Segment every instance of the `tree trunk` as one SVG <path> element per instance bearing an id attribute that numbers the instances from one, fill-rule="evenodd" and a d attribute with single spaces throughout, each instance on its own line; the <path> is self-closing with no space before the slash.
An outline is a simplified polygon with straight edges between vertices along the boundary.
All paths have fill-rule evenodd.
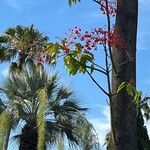
<path id="1" fill-rule="evenodd" d="M 37 146 L 38 136 L 36 125 L 32 123 L 27 123 L 29 124 L 26 124 L 22 130 L 22 133 L 20 139 L 20 143 L 19 150 L 37 150 Z"/>
<path id="2" fill-rule="evenodd" d="M 63 135 L 60 137 L 59 138 L 57 146 L 57 150 L 64 150 L 64 136 Z"/>
<path id="3" fill-rule="evenodd" d="M 22 133 L 20 139 L 20 143 L 19 150 L 37 150 L 38 136 L 37 127 L 35 122 L 29 122 L 31 123 L 27 123 L 22 130 Z M 46 144 L 45 146 L 45 150 L 46 150 Z"/>
<path id="4" fill-rule="evenodd" d="M 115 69 L 113 69 L 112 76 L 112 93 L 116 93 L 117 90 L 120 84 L 125 81 L 126 83 L 130 83 L 134 86 L 136 86 L 136 45 L 137 27 L 138 5 L 138 0 L 117 0 L 117 10 L 115 28 L 115 37 L 118 42 L 116 46 L 113 48 L 112 53 Z M 112 98 L 111 114 L 112 124 L 112 130 L 114 133 L 114 140 L 112 140 L 111 145 L 111 149 L 114 150 L 138 150 L 137 143 L 137 126 L 136 107 L 131 97 L 127 94 L 126 90 L 122 90 L 119 94 L 114 95 Z"/>
<path id="5" fill-rule="evenodd" d="M 7 133 L 5 135 L 3 146 L 3 150 L 7 150 L 9 141 L 10 134 L 11 130 L 11 126 L 10 126 Z"/>

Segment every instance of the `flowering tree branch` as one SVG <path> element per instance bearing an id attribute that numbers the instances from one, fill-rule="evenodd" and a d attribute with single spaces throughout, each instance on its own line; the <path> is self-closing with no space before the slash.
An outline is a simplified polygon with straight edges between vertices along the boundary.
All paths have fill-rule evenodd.
<path id="1" fill-rule="evenodd" d="M 117 90 L 116 93 L 113 93 L 112 94 L 110 72 L 111 74 L 110 67 L 111 64 L 112 68 L 111 70 L 114 70 L 117 78 L 118 74 L 116 68 L 118 66 L 115 66 L 112 54 L 112 47 L 118 47 L 123 48 L 125 47 L 124 40 L 124 39 L 119 38 L 115 37 L 115 32 L 119 32 L 119 29 L 113 28 L 111 26 L 111 17 L 114 17 L 116 14 L 116 3 L 108 1 L 109 0 L 92 0 L 100 6 L 100 9 L 103 14 L 106 15 L 107 21 L 107 29 L 101 28 L 95 28 L 90 31 L 88 31 L 82 32 L 80 28 L 78 27 L 73 28 L 75 29 L 70 29 L 69 31 L 64 38 L 61 39 L 59 43 L 51 43 L 47 46 L 46 50 L 50 54 L 53 59 L 54 57 L 54 61 L 58 58 L 59 54 L 64 54 L 64 63 L 68 70 L 70 75 L 74 75 L 78 73 L 87 73 L 88 75 L 91 79 L 96 85 L 109 99 L 111 119 L 111 134 L 113 142 L 116 143 L 115 138 L 114 125 L 112 120 L 113 116 L 112 109 L 112 97 L 117 94 Z M 105 68 L 100 65 L 95 63 L 95 58 L 92 52 L 97 50 L 102 47 L 103 48 L 105 56 L 104 60 L 105 64 Z M 107 90 L 104 89 L 96 80 L 93 76 L 93 75 L 94 70 L 95 71 L 99 72 L 105 75 L 107 84 Z M 76 3 L 77 1 L 72 0 L 72 2 Z"/>

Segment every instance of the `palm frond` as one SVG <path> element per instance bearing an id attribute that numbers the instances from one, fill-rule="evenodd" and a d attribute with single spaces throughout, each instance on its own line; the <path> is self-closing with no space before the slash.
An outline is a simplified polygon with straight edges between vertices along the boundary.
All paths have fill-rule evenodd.
<path id="1" fill-rule="evenodd" d="M 27 58 L 31 58 L 35 60 L 44 50 L 44 46 L 46 45 L 48 41 L 48 37 L 41 33 L 32 25 L 27 27 L 18 25 L 18 26 L 12 28 L 8 28 L 4 33 L 4 34 L 0 36 L 0 61 L 3 62 L 10 62 L 15 61 L 19 68 L 21 68 L 22 64 L 26 61 Z"/>
<path id="2" fill-rule="evenodd" d="M 37 119 L 38 135 L 38 142 L 37 149 L 40 150 L 44 150 L 45 142 L 45 136 L 46 132 L 45 127 L 46 126 L 45 119 L 45 110 L 47 103 L 47 91 L 46 93 L 45 89 L 43 89 L 38 92 L 39 101 L 40 99 L 39 112 L 37 114 Z"/>
<path id="3" fill-rule="evenodd" d="M 46 141 L 49 145 L 53 145 L 57 144 L 58 137 L 60 136 L 61 132 L 61 127 L 58 123 L 49 121 L 46 121 L 46 132 L 47 130 L 46 135 Z"/>
<path id="4" fill-rule="evenodd" d="M 150 97 L 145 97 L 142 99 L 141 97 L 140 103 L 138 107 L 139 111 L 141 111 L 142 109 L 143 115 L 147 121 L 150 119 L 150 104 L 149 106 Z"/>
<path id="5" fill-rule="evenodd" d="M 32 59 L 28 59 L 26 63 L 22 65 L 22 71 L 19 73 L 15 72 L 9 75 L 0 87 L 0 92 L 4 94 L 8 101 L 11 114 L 13 119 L 12 124 L 12 128 L 15 129 L 19 125 L 21 120 L 25 121 L 27 126 L 32 122 L 36 124 L 38 136 L 38 149 L 42 150 L 45 144 L 45 143 L 54 144 L 58 144 L 58 137 L 64 135 L 68 140 L 70 144 L 74 147 L 78 145 L 82 146 L 85 141 L 84 136 L 80 136 L 82 135 L 76 132 L 80 125 L 81 126 L 84 128 L 88 124 L 84 115 L 84 113 L 88 108 L 82 108 L 77 102 L 72 90 L 60 84 L 58 79 L 59 79 L 57 74 L 51 75 L 48 76 L 45 70 L 39 66 L 35 65 L 35 63 Z M 85 119 L 84 123 L 79 122 L 79 117 Z M 24 132 L 24 127 L 22 127 L 22 132 Z M 86 131 L 88 131 L 84 130 L 84 135 Z M 83 127 L 83 123 L 85 126 Z"/>
<path id="6" fill-rule="evenodd" d="M 4 112 L 0 114 L 1 125 L 0 126 L 0 134 L 1 132 L 0 137 L 0 149 L 3 149 L 4 145 L 3 145 L 5 142 L 5 138 L 7 134 L 8 131 L 9 133 L 10 124 L 11 126 L 10 119 L 10 114 L 8 112 L 4 111 Z"/>

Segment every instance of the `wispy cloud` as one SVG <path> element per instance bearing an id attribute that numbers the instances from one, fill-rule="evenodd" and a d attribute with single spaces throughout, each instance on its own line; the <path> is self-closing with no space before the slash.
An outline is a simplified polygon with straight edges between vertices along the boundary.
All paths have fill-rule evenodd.
<path id="1" fill-rule="evenodd" d="M 93 125 L 95 129 L 97 132 L 99 139 L 100 144 L 101 146 L 103 145 L 105 141 L 105 137 L 106 135 L 110 130 L 110 113 L 109 108 L 110 107 L 106 106 L 99 105 L 99 109 L 100 107 L 102 117 L 91 119 L 88 120 L 93 124 Z M 148 122 L 145 121 L 145 125 L 146 125 L 149 136 L 150 138 L 150 121 Z"/>
<path id="2" fill-rule="evenodd" d="M 99 109 L 100 107 L 101 112 L 100 112 L 102 117 L 100 118 L 89 119 L 89 120 L 93 125 L 98 135 L 100 144 L 102 146 L 104 143 L 105 138 L 106 134 L 110 131 L 110 122 L 109 111 L 109 107 L 105 106 L 99 105 Z"/>

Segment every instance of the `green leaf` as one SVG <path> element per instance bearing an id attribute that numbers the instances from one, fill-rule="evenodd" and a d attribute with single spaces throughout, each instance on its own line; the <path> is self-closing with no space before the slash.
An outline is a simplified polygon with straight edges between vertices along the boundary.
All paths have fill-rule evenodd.
<path id="1" fill-rule="evenodd" d="M 140 102 L 142 93 L 137 91 L 135 93 L 134 100 L 137 104 L 138 103 Z"/>
<path id="2" fill-rule="evenodd" d="M 118 93 L 124 88 L 125 88 L 126 84 L 126 82 L 122 82 L 119 86 L 117 90 L 117 94 Z"/>
<path id="3" fill-rule="evenodd" d="M 69 74 L 71 75 L 75 75 L 78 71 L 80 66 L 79 65 L 77 62 L 72 62 L 69 66 L 68 71 L 69 69 Z"/>
<path id="4" fill-rule="evenodd" d="M 55 64 L 58 57 L 60 53 L 60 48 L 58 43 L 51 43 L 47 44 L 45 51 L 45 52 L 47 55 L 47 60 L 49 64 L 53 64 L 54 65 Z"/>
<path id="5" fill-rule="evenodd" d="M 72 0 L 68 0 L 68 1 L 70 8 L 72 4 Z"/>
<path id="6" fill-rule="evenodd" d="M 77 50 L 73 50 L 75 51 L 70 52 L 70 56 L 71 55 L 75 57 L 76 57 L 80 54 L 79 53 Z"/>
<path id="7" fill-rule="evenodd" d="M 77 4 L 75 3 L 80 2 L 80 0 L 68 0 L 69 6 L 71 7 L 73 3 Z"/>
<path id="8" fill-rule="evenodd" d="M 140 103 L 141 99 L 141 97 L 142 93 L 136 90 L 134 86 L 133 85 L 129 83 L 126 87 L 127 94 L 130 96 L 132 96 L 134 103 L 135 101 L 138 105 Z"/>
<path id="9" fill-rule="evenodd" d="M 93 60 L 93 58 L 89 55 L 84 55 L 84 57 L 86 60 L 87 61 L 92 62 Z"/>
<path id="10" fill-rule="evenodd" d="M 82 66 L 80 66 L 79 71 L 81 73 L 85 74 L 86 72 L 86 67 Z"/>
<path id="11" fill-rule="evenodd" d="M 134 97 L 136 92 L 135 87 L 133 85 L 129 84 L 126 86 L 126 88 L 128 95 Z"/>
<path id="12" fill-rule="evenodd" d="M 88 62 L 91 62 L 92 64 L 93 60 L 93 59 L 90 55 L 86 54 L 82 54 L 79 60 L 79 61 L 82 65 L 86 66 L 87 61 Z"/>
<path id="13" fill-rule="evenodd" d="M 80 43 L 76 43 L 75 45 L 75 49 L 76 48 L 78 52 L 81 52 L 83 48 L 81 44 Z"/>
<path id="14" fill-rule="evenodd" d="M 69 65 L 71 60 L 71 56 L 70 55 L 66 55 L 64 58 L 65 65 L 68 66 Z"/>
<path id="15" fill-rule="evenodd" d="M 47 43 L 46 50 L 51 53 L 54 52 L 58 52 L 59 51 L 59 47 L 58 43 L 49 43 L 48 45 Z"/>

